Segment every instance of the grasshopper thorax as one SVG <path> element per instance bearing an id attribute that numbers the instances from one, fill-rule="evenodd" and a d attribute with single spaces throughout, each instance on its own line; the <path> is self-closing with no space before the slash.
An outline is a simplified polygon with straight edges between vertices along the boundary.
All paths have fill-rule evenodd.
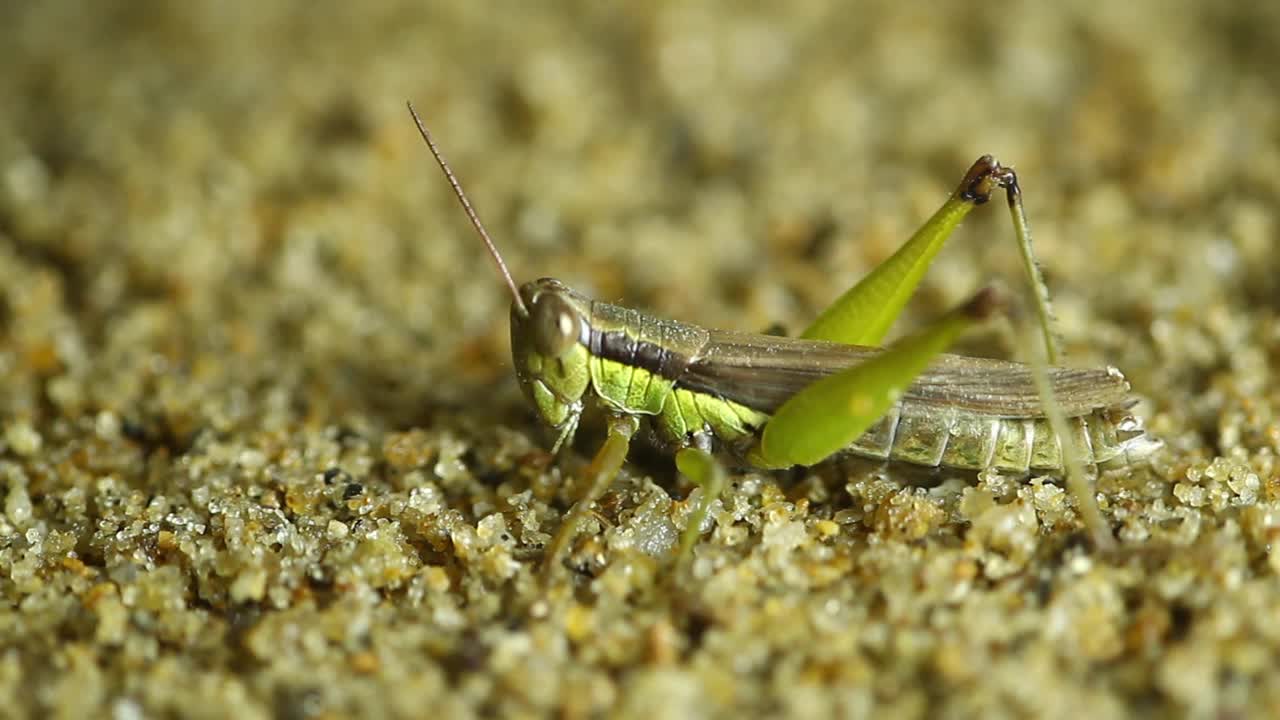
<path id="1" fill-rule="evenodd" d="M 511 312 L 511 337 L 514 367 L 523 390 L 537 409 L 542 419 L 559 432 L 555 449 L 572 437 L 582 412 L 583 398 L 591 382 L 590 363 L 591 301 L 554 279 L 544 278 L 523 284 L 519 289 L 519 302 L 513 302 Z"/>

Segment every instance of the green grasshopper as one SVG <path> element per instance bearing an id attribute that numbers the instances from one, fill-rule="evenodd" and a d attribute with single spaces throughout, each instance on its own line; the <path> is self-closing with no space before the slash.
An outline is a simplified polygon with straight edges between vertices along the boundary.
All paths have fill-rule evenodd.
<path id="1" fill-rule="evenodd" d="M 597 403 L 607 417 L 608 436 L 587 469 L 591 487 L 566 516 L 544 555 L 547 570 L 556 565 L 584 516 L 617 476 L 642 418 L 647 418 L 660 442 L 675 452 L 677 467 L 705 490 L 701 501 L 688 518 L 678 557 L 687 556 L 725 479 L 715 451 L 762 470 L 813 465 L 841 453 L 920 466 L 1025 473 L 1038 470 L 1082 479 L 1083 465 L 1106 467 L 1138 462 L 1160 445 L 1144 433 L 1124 376 L 1114 368 L 1073 369 L 1057 366 L 1059 351 L 1052 331 L 1048 291 L 1034 258 L 1017 175 L 990 156 L 979 157 L 941 208 L 895 253 L 844 294 L 798 338 L 712 330 L 589 299 L 550 277 L 517 285 L 447 162 L 410 102 L 413 120 L 513 295 L 510 318 L 513 359 L 519 383 L 543 420 L 558 433 L 553 453 L 573 438 L 586 403 Z M 882 349 L 879 345 L 950 234 L 974 207 L 986 203 L 997 189 L 1005 189 L 1043 340 L 1043 358 L 1028 364 L 942 354 L 959 335 L 992 315 L 1002 303 L 990 287 L 921 330 Z M 1071 487 L 1099 543 L 1111 542 L 1084 480 Z"/>

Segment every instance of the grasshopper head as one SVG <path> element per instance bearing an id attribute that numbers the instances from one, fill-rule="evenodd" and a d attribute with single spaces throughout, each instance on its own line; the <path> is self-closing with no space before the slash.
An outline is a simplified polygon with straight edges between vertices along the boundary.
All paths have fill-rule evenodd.
<path id="1" fill-rule="evenodd" d="M 590 324 L 590 301 L 554 279 L 546 278 L 523 284 L 519 290 L 519 301 L 511 306 L 511 337 L 514 364 L 519 382 L 545 422 L 560 431 L 553 452 L 574 435 L 582 410 L 584 395 L 590 384 L 589 354 Z"/>

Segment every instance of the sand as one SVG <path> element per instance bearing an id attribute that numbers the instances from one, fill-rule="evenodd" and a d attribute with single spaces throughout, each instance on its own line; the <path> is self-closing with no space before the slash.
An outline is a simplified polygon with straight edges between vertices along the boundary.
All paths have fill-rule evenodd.
<path id="1" fill-rule="evenodd" d="M 1274 717 L 1280 714 L 1280 427 L 1277 212 L 1280 190 L 1280 4 L 1146 1 L 1122 4 L 744 3 L 30 3 L 5 10 L 0 39 L 0 716 L 20 717 L 646 717 Z M 686 570 L 675 569 L 671 549 L 694 490 L 660 453 L 638 450 L 546 583 L 539 572 L 544 546 L 584 485 L 577 478 L 601 439 L 597 428 L 557 456 L 510 370 L 506 293 L 404 112 L 408 98 L 422 111 L 520 280 L 553 274 L 590 295 L 709 326 L 757 331 L 779 322 L 792 333 L 905 239 L 937 207 L 976 156 L 990 152 L 1018 169 L 1069 362 L 1122 368 L 1165 451 L 1150 464 L 1103 477 L 1096 496 L 1119 547 L 1109 555 L 1093 548 L 1061 480 L 942 472 L 922 481 L 899 469 L 831 465 L 782 473 L 736 472 Z M 936 263 L 899 327 L 917 327 L 992 279 L 1019 288 L 1017 253 L 1002 202 L 977 211 Z M 1000 324 L 961 343 L 969 354 L 1017 356 L 1008 328 Z"/>

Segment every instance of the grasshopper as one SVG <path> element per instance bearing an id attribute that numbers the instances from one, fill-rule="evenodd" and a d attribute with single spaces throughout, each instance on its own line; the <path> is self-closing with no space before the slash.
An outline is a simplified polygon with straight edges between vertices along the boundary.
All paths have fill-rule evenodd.
<path id="1" fill-rule="evenodd" d="M 1112 542 L 1082 472 L 1085 465 L 1101 468 L 1138 463 L 1161 445 L 1145 433 L 1125 378 L 1117 369 L 1061 367 L 1047 288 L 1034 257 L 1017 174 L 988 155 L 978 158 L 946 201 L 903 246 L 831 305 L 799 338 L 711 330 L 591 299 L 548 277 L 517 285 L 475 210 L 411 102 L 407 104 L 416 126 L 511 292 L 511 343 L 517 379 L 543 421 L 557 432 L 553 453 L 572 440 L 586 403 L 596 403 L 607 417 L 608 436 L 588 467 L 589 489 L 567 514 L 543 557 L 547 571 L 556 565 L 594 501 L 605 492 L 621 468 L 642 419 L 647 419 L 660 443 L 675 453 L 677 468 L 705 490 L 682 534 L 678 558 L 687 557 L 725 477 L 716 452 L 761 470 L 813 465 L 839 454 L 932 467 L 998 471 L 1022 475 L 1035 471 L 1065 474 L 1098 545 Z M 959 334 L 994 315 L 1003 298 L 989 287 L 923 329 L 886 347 L 878 347 L 951 232 L 973 208 L 986 203 L 998 188 L 1006 193 L 1044 347 L 1030 364 L 943 354 Z"/>

